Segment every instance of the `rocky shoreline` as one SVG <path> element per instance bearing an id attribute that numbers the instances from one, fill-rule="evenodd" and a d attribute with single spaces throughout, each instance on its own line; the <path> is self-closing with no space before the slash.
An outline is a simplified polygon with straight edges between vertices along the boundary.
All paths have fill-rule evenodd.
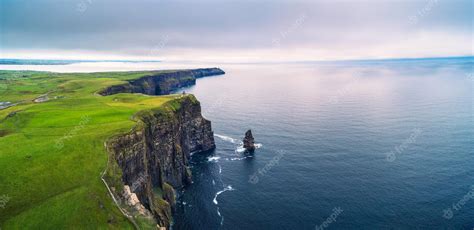
<path id="1" fill-rule="evenodd" d="M 138 112 L 134 117 L 138 124 L 128 133 L 111 138 L 106 144 L 109 155 L 109 168 L 105 175 L 106 180 L 115 196 L 119 198 L 120 202 L 131 215 L 152 216 L 160 228 L 169 229 L 172 224 L 172 211 L 176 203 L 176 189 L 180 189 L 191 183 L 192 177 L 189 165 L 190 154 L 214 150 L 215 145 L 211 122 L 203 118 L 199 101 L 192 95 L 184 95 L 177 98 L 156 109 Z M 191 70 L 193 78 L 212 75 L 223 72 L 214 70 L 209 71 L 197 70 Z M 165 78 L 169 81 L 169 76 L 176 76 L 180 78 L 185 74 L 181 72 L 167 74 Z M 143 83 L 150 81 L 150 77 L 145 77 L 134 81 Z M 160 75 L 152 77 L 151 81 L 158 82 L 163 80 Z M 158 93 L 152 90 L 145 92 L 152 93 Z M 166 89 L 171 90 L 174 86 Z"/>

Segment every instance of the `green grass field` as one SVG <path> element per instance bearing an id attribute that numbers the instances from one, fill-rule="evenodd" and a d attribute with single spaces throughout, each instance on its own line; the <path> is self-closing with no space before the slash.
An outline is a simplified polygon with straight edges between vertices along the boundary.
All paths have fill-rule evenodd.
<path id="1" fill-rule="evenodd" d="M 150 96 L 138 94 L 120 94 L 103 97 L 95 93 L 106 86 L 123 83 L 123 80 L 137 78 L 150 72 L 78 73 L 65 74 L 55 73 L 20 71 L 0 71 L 0 102 L 20 103 L 0 111 L 0 229 L 60 229 L 64 228 L 83 229 L 130 229 L 134 226 L 124 217 L 114 203 L 101 179 L 101 173 L 106 169 L 108 156 L 103 143 L 112 136 L 129 131 L 136 124 L 131 117 L 138 111 L 157 108 L 180 95 L 158 96 Z M 49 101 L 38 103 L 32 102 L 36 97 L 48 93 Z"/>

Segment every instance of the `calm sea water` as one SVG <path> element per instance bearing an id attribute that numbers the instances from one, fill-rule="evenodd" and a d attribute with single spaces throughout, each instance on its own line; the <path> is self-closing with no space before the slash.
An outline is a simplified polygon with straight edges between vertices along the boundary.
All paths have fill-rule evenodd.
<path id="1" fill-rule="evenodd" d="M 176 214 L 174 229 L 315 229 L 320 226 L 330 229 L 474 229 L 474 175 L 473 58 L 405 61 L 317 63 L 266 65 L 235 65 L 221 66 L 227 75 L 201 79 L 187 91 L 196 95 L 201 102 L 204 115 L 211 120 L 216 135 L 217 149 L 208 156 L 194 155 L 192 161 L 194 183 L 182 194 Z M 238 150 L 246 129 L 252 129 L 256 142 L 262 144 L 253 157 L 247 157 Z"/>

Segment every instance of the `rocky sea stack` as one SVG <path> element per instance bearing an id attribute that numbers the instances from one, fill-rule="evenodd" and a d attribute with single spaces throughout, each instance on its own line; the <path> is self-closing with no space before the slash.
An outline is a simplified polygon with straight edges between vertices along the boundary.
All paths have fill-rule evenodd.
<path id="1" fill-rule="evenodd" d="M 246 152 L 252 153 L 256 150 L 254 138 L 252 134 L 252 131 L 249 129 L 245 134 L 245 138 L 243 140 L 243 146 L 246 150 Z"/>

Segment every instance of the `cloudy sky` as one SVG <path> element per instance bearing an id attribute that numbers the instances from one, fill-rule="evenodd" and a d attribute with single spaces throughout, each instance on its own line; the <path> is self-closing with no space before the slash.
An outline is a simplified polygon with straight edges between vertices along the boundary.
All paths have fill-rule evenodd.
<path id="1" fill-rule="evenodd" d="M 131 1 L 113 0 L 35 0 L 0 0 L 0 57 L 9 58 L 139 59 L 162 60 L 186 60 L 275 61 L 392 58 L 417 57 L 461 56 L 473 55 L 473 0 L 401 0 L 371 1 L 353 0 L 289 1 L 277 0 L 249 1 L 217 0 L 189 1 L 135 0 Z"/>

